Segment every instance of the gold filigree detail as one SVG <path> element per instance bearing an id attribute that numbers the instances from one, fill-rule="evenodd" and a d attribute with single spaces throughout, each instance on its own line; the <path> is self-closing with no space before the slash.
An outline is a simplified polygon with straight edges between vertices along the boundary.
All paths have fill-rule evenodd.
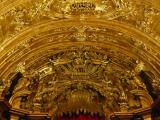
<path id="1" fill-rule="evenodd" d="M 2 46 L 0 50 L 2 54 L 1 75 L 5 77 L 5 86 L 0 85 L 0 96 L 5 87 L 11 86 L 10 75 L 20 71 L 23 75 L 23 76 L 15 87 L 10 102 L 13 107 L 20 108 L 36 112 L 47 112 L 51 114 L 66 112 L 67 110 L 76 111 L 79 106 L 81 110 L 92 112 L 101 112 L 108 111 L 109 114 L 113 111 L 129 111 L 145 107 L 141 104 L 145 101 L 149 107 L 151 103 L 150 98 L 146 91 L 146 87 L 138 77 L 140 71 L 146 69 L 147 65 L 154 69 L 158 68 L 159 57 L 158 44 L 151 40 L 159 40 L 159 34 L 154 26 L 155 18 L 159 17 L 160 11 L 149 4 L 139 4 L 138 2 L 127 0 L 75 0 L 32 0 L 30 1 L 26 1 L 19 5 L 16 5 L 0 17 L 0 43 Z M 158 91 L 159 79 L 153 77 L 152 84 Z M 129 27 L 130 26 L 135 30 L 123 30 Z M 65 19 L 68 19 L 64 25 L 65 26 L 59 25 L 65 22 Z M 141 38 L 144 36 L 143 33 L 147 33 L 147 37 Z M 98 102 L 98 106 L 94 108 L 94 104 Z M 149 39 L 149 35 L 154 38 Z M 85 105 L 79 101 L 84 101 Z M 20 103 L 19 107 L 15 103 Z M 120 26 L 125 28 L 119 29 Z M 139 62 L 141 58 L 143 62 Z M 143 97 L 147 95 L 147 99 Z M 96 21 L 92 20 L 93 17 Z M 67 109 L 64 108 L 68 105 Z M 28 32 L 30 30 L 32 34 Z"/>
<path id="2" fill-rule="evenodd" d="M 57 53 L 53 54 L 49 57 L 45 64 L 36 67 L 36 69 L 29 69 L 26 67 L 25 79 L 20 81 L 27 84 L 23 85 L 19 83 L 14 90 L 14 95 L 12 96 L 22 97 L 21 106 L 18 107 L 37 112 L 53 112 L 58 114 L 62 112 L 66 112 L 69 108 L 70 111 L 79 111 L 76 106 L 81 106 L 81 109 L 86 111 L 87 110 L 91 112 L 102 112 L 107 109 L 108 111 L 112 111 L 113 109 L 117 111 L 125 111 L 130 109 L 130 104 L 129 106 L 128 100 L 130 101 L 134 98 L 129 96 L 129 91 L 135 90 L 142 90 L 146 93 L 146 89 L 141 82 L 136 79 L 136 72 L 134 72 L 137 63 L 128 64 L 129 61 L 133 59 L 125 56 L 121 57 L 126 60 L 122 62 L 119 56 L 119 60 L 110 54 L 110 51 L 112 54 L 119 54 L 118 52 L 106 50 L 101 49 L 103 48 L 81 45 L 79 46 L 71 46 L 62 50 Z M 99 100 L 99 105 L 96 109 L 92 106 L 96 101 L 94 100 Z M 19 96 L 19 89 L 26 91 L 23 96 Z M 86 104 L 84 106 L 78 101 L 82 101 L 83 99 Z M 132 68 L 127 67 L 127 65 L 132 66 Z M 12 103 L 14 103 L 14 98 L 12 98 Z M 68 106 L 66 110 L 63 106 Z M 121 67 L 116 64 L 120 63 Z M 119 91 L 123 91 L 121 95 Z M 63 107 L 65 109 L 59 109 Z"/>
<path id="3" fill-rule="evenodd" d="M 73 18 L 78 15 L 78 16 L 82 16 L 84 13 L 81 11 L 89 11 L 86 13 L 90 13 L 99 18 L 104 18 L 108 20 L 115 20 L 127 24 L 131 25 L 136 28 L 150 34 L 152 37 L 159 38 L 155 30 L 154 32 L 151 26 L 152 26 L 155 17 L 159 16 L 159 10 L 156 9 L 151 6 L 147 5 L 142 5 L 136 4 L 133 0 L 133 2 L 126 0 L 111 0 L 107 1 L 103 0 L 97 1 L 92 0 L 88 1 L 73 1 L 49 0 L 45 0 L 42 2 L 35 0 L 32 1 L 32 3 L 28 2 L 24 4 L 14 8 L 7 13 L 5 15 L 1 16 L 1 34 L 2 42 L 6 39 L 7 39 L 14 36 L 18 33 L 26 28 L 31 26 L 37 24 L 38 21 L 43 21 L 52 19 L 53 20 L 58 20 L 67 18 Z M 75 5 L 74 9 L 71 9 L 72 4 L 74 7 Z M 91 16 L 89 14 L 86 18 Z M 78 13 L 75 11 L 79 11 Z"/>

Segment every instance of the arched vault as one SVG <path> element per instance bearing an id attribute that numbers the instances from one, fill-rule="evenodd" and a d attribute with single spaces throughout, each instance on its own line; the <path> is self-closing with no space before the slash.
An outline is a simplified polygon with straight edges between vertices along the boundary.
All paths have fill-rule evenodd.
<path id="1" fill-rule="evenodd" d="M 160 78 L 159 80 L 160 72 L 159 70 L 160 66 L 160 26 L 159 22 L 160 14 L 160 3 L 156 0 L 152 2 L 145 0 L 99 0 L 48 0 L 2 0 L 0 4 L 0 77 L 1 81 L 0 86 L 4 96 L 8 99 L 13 108 L 24 109 L 30 111 L 48 112 L 49 114 L 71 111 L 78 109 L 77 107 L 81 106 L 91 112 L 100 112 L 104 111 L 108 114 L 115 112 L 132 111 L 137 109 L 149 107 L 152 103 L 151 97 L 148 93 L 144 80 L 141 74 L 143 71 L 149 78 L 149 84 L 154 87 L 154 93 L 159 92 Z M 88 106 L 78 104 L 79 99 L 85 101 Z M 103 108 L 92 106 L 96 101 Z M 65 109 L 60 109 L 69 104 L 71 105 Z M 71 99 L 75 96 L 75 101 Z"/>

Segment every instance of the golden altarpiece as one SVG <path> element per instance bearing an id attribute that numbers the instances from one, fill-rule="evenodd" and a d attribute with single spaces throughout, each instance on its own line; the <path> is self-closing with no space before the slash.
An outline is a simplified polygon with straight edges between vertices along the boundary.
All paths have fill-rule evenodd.
<path id="1" fill-rule="evenodd" d="M 0 91 L 0 120 L 61 120 L 65 116 L 79 116 L 77 115 L 99 116 L 99 120 L 104 116 L 103 120 L 151 120 L 151 115 L 155 113 L 157 120 L 160 115 L 160 101 L 159 97 L 160 89 L 160 0 L 0 0 Z"/>

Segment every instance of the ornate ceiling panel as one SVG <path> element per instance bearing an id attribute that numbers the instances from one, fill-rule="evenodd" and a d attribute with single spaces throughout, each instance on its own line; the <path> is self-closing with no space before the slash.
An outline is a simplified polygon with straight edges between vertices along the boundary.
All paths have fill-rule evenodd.
<path id="1" fill-rule="evenodd" d="M 12 83 L 12 76 L 17 73 L 21 73 L 23 76 L 14 88 L 13 93 L 9 101 L 14 108 L 25 109 L 31 111 L 48 112 L 52 115 L 55 111 L 58 113 L 67 112 L 66 109 L 70 109 L 70 111 L 75 111 L 80 105 L 85 110 L 92 112 L 102 112 L 111 113 L 114 111 L 130 111 L 141 108 L 148 107 L 152 101 L 148 94 L 145 86 L 139 77 L 139 72 L 142 70 L 148 71 L 152 84 L 156 90 L 159 90 L 160 79 L 159 78 L 160 73 L 159 69 L 160 65 L 160 26 L 159 22 L 160 14 L 158 3 L 157 1 L 153 2 L 141 0 L 73 0 L 4 0 L 0 2 L 0 6 L 3 6 L 0 13 L 0 78 L 2 82 L 0 84 L 7 91 L 10 87 Z M 95 102 L 101 107 L 93 108 Z M 68 104 L 72 105 L 65 109 L 61 109 Z M 84 107 L 79 101 L 84 101 Z"/>
<path id="2" fill-rule="evenodd" d="M 79 17 L 82 19 L 87 16 L 88 17 L 95 17 L 101 19 L 112 21 L 119 22 L 129 25 L 139 30 L 149 34 L 153 39 L 158 40 L 159 38 L 159 25 L 158 18 L 160 17 L 159 14 L 159 9 L 154 7 L 151 3 L 147 2 L 138 2 L 135 0 L 131 1 L 127 0 L 99 0 L 101 1 L 93 0 L 86 1 L 76 0 L 67 1 L 61 0 L 45 0 L 41 1 L 37 0 L 29 0 L 27 1 L 15 1 L 15 5 L 14 5 L 4 12 L 2 12 L 1 19 L 1 37 L 2 35 L 1 43 L 2 43 L 9 38 L 14 36 L 25 29 L 26 28 L 47 20 L 53 20 L 68 19 L 72 18 Z M 7 0 L 6 3 L 7 5 Z"/>

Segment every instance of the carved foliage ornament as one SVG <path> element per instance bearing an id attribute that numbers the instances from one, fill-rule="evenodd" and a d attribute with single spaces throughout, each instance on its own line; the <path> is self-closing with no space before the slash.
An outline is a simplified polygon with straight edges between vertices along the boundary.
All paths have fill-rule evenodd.
<path id="1" fill-rule="evenodd" d="M 66 112 L 66 109 L 58 109 L 58 107 L 65 108 L 59 106 L 68 106 L 69 111 L 76 111 L 78 107 L 76 106 L 81 106 L 81 99 L 86 103 L 81 109 L 90 111 L 95 112 L 99 112 L 107 109 L 111 111 L 114 109 L 117 111 L 133 109 L 128 102 L 134 98 L 134 95 L 130 97 L 129 95 L 131 91 L 136 89 L 146 91 L 146 89 L 143 85 L 140 80 L 136 79 L 136 75 L 134 72 L 135 66 L 136 68 L 136 63 L 131 63 L 133 64 L 132 69 L 125 67 L 117 65 L 114 58 L 106 52 L 102 52 L 103 50 L 97 47 L 86 46 L 82 46 L 70 47 L 58 53 L 54 54 L 48 58 L 48 63 L 40 67 L 36 72 L 26 75 L 17 85 L 14 91 L 14 96 L 21 97 L 20 106 L 18 107 L 25 109 L 33 111 L 49 112 Z M 101 108 L 94 109 L 93 107 L 95 103 L 101 104 Z M 23 96 L 19 96 L 19 90 L 24 91 Z M 126 60 L 130 61 L 132 59 L 126 57 Z M 72 99 L 73 96 L 76 99 Z M 138 106 L 139 109 L 142 106 Z M 120 63 L 123 61 L 119 61 Z M 125 62 L 123 65 L 125 66 Z"/>
<path id="2" fill-rule="evenodd" d="M 25 28 L 29 27 L 43 21 L 52 19 L 53 20 L 57 20 L 69 18 L 73 18 L 78 15 L 79 16 L 89 17 L 93 15 L 99 18 L 103 18 L 107 20 L 114 20 L 128 24 L 141 30 L 148 33 L 157 39 L 158 38 L 157 32 L 152 30 L 152 25 L 155 17 L 159 16 L 159 11 L 151 6 L 149 5 L 143 5 L 139 4 L 134 1 L 124 0 L 98 0 L 100 1 L 94 0 L 65 0 L 67 1 L 61 0 L 45 0 L 41 1 L 37 0 L 32 0 L 16 7 L 15 7 L 0 17 L 0 42 L 3 42 L 5 39 L 10 38 L 14 36 Z M 92 15 L 87 15 L 90 14 Z"/>

